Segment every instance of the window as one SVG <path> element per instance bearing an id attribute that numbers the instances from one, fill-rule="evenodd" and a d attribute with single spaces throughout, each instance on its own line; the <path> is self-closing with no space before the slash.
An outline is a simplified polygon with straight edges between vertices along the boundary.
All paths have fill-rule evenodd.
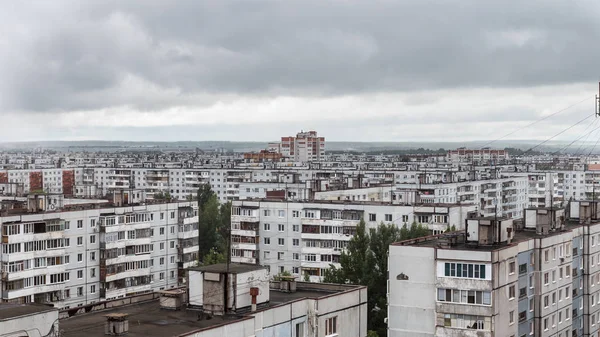
<path id="1" fill-rule="evenodd" d="M 266 217 L 270 217 L 271 215 L 271 214 L 270 210 L 266 209 L 267 210 L 263 210 L 263 215 Z"/>
<path id="2" fill-rule="evenodd" d="M 280 232 L 284 232 L 285 230 L 285 225 L 281 224 L 279 224 L 278 227 L 278 231 Z"/>
<path id="3" fill-rule="evenodd" d="M 83 220 L 77 220 L 77 228 L 79 229 L 83 228 Z"/>
<path id="4" fill-rule="evenodd" d="M 300 212 L 296 210 L 292 211 L 292 217 L 294 218 L 298 218 L 300 216 Z"/>
<path id="5" fill-rule="evenodd" d="M 547 263 L 549 262 L 549 250 L 545 250 L 544 253 L 544 262 Z"/>
<path id="6" fill-rule="evenodd" d="M 514 261 L 509 263 L 509 274 L 511 275 L 515 273 L 515 263 Z"/>
<path id="7" fill-rule="evenodd" d="M 300 254 L 298 253 L 293 253 L 293 260 L 300 260 Z"/>
<path id="8" fill-rule="evenodd" d="M 448 302 L 468 304 L 491 305 L 491 292 L 487 291 L 463 290 L 454 289 L 438 288 L 438 301 L 443 302 Z"/>
<path id="9" fill-rule="evenodd" d="M 264 240 L 264 244 L 266 245 L 270 245 L 270 239 L 269 237 L 265 237 Z"/>
<path id="10" fill-rule="evenodd" d="M 522 274 L 527 273 L 527 265 L 525 262 L 524 264 L 520 264 L 519 267 L 519 274 Z"/>
<path id="11" fill-rule="evenodd" d="M 546 309 L 549 305 L 549 296 L 547 295 L 545 296 L 544 297 L 544 306 Z"/>
<path id="12" fill-rule="evenodd" d="M 77 290 L 77 296 L 83 296 L 83 287 L 78 287 Z"/>
<path id="13" fill-rule="evenodd" d="M 332 335 L 337 333 L 337 316 L 335 316 L 325 320 L 325 335 L 327 336 Z"/>
<path id="14" fill-rule="evenodd" d="M 278 217 L 281 218 L 285 217 L 285 210 L 278 210 Z"/>
<path id="15" fill-rule="evenodd" d="M 445 263 L 444 274 L 446 276 L 454 277 L 465 278 L 486 279 L 486 265 L 481 264 L 453 263 Z"/>
<path id="16" fill-rule="evenodd" d="M 77 237 L 77 245 L 79 246 L 83 245 L 83 237 Z"/>
<path id="17" fill-rule="evenodd" d="M 95 261 L 96 259 L 96 252 L 90 252 L 90 261 Z"/>
<path id="18" fill-rule="evenodd" d="M 513 285 L 508 288 L 509 295 L 509 299 L 514 299 L 515 297 L 515 286 Z"/>
<path id="19" fill-rule="evenodd" d="M 165 277 L 164 272 L 160 272 L 162 273 L 159 273 L 159 280 L 164 280 Z"/>
<path id="20" fill-rule="evenodd" d="M 283 238 L 279 238 L 278 241 L 278 245 L 283 246 L 285 243 L 285 239 Z"/>
<path id="21" fill-rule="evenodd" d="M 376 221 L 376 214 L 370 213 L 369 216 L 369 221 L 373 221 L 372 222 Z"/>
<path id="22" fill-rule="evenodd" d="M 90 293 L 92 294 L 96 293 L 96 285 L 91 285 L 90 289 Z"/>
<path id="23" fill-rule="evenodd" d="M 270 231 L 270 225 L 271 224 L 265 223 L 263 225 L 264 230 L 266 231 Z"/>
<path id="24" fill-rule="evenodd" d="M 91 235 L 90 238 L 90 244 L 94 244 L 96 241 L 96 237 L 95 235 Z"/>
<path id="25" fill-rule="evenodd" d="M 545 273 L 544 274 L 544 285 L 546 285 L 546 287 L 549 283 L 549 273 L 547 272 Z"/>
<path id="26" fill-rule="evenodd" d="M 160 236 L 161 235 L 164 235 L 165 233 L 165 228 L 163 227 L 161 227 L 159 231 Z"/>
<path id="27" fill-rule="evenodd" d="M 175 241 L 170 241 L 170 248 L 175 248 Z"/>
<path id="28" fill-rule="evenodd" d="M 81 253 L 80 252 L 77 256 L 77 258 L 78 262 L 82 262 L 83 260 L 83 254 Z"/>
<path id="29" fill-rule="evenodd" d="M 392 214 L 385 214 L 385 221 L 387 222 L 391 222 L 393 221 L 392 216 Z"/>
<path id="30" fill-rule="evenodd" d="M 164 242 L 160 242 L 160 246 L 159 244 L 160 250 L 164 250 L 165 248 L 165 243 Z"/>
<path id="31" fill-rule="evenodd" d="M 91 219 L 90 222 L 90 227 L 92 227 L 92 228 L 96 226 L 96 221 L 95 219 Z"/>
<path id="32" fill-rule="evenodd" d="M 300 229 L 299 225 L 293 225 L 293 231 L 295 232 L 299 232 L 300 230 Z"/>
<path id="33" fill-rule="evenodd" d="M 264 259 L 266 259 L 270 258 L 270 251 L 264 251 Z"/>
<path id="34" fill-rule="evenodd" d="M 284 258 L 284 252 L 278 252 L 278 260 L 283 260 Z"/>
<path id="35" fill-rule="evenodd" d="M 77 277 L 78 279 L 82 279 L 83 277 L 83 270 L 78 270 L 77 273 Z"/>
<path id="36" fill-rule="evenodd" d="M 159 261 L 160 266 L 161 265 L 164 265 L 165 263 L 165 258 L 163 257 L 161 257 Z"/>
<path id="37" fill-rule="evenodd" d="M 472 315 L 452 314 L 444 314 L 444 327 L 450 327 L 466 329 L 487 330 L 491 330 L 491 317 L 476 316 Z"/>
<path id="38" fill-rule="evenodd" d="M 514 322 L 514 311 L 510 311 L 509 314 L 509 324 L 513 324 Z"/>
<path id="39" fill-rule="evenodd" d="M 293 242 L 293 246 L 299 246 L 299 239 L 294 239 L 292 240 Z"/>
<path id="40" fill-rule="evenodd" d="M 90 277 L 92 278 L 96 277 L 96 270 L 95 268 L 91 268 L 90 271 Z"/>

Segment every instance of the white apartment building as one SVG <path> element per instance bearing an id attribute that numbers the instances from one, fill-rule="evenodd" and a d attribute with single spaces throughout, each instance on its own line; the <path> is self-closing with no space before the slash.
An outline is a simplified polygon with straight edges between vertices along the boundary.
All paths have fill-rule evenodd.
<path id="1" fill-rule="evenodd" d="M 409 240 L 391 245 L 389 254 L 388 319 L 390 337 L 477 336 L 485 337 L 500 336 L 518 336 L 561 337 L 598 336 L 600 325 L 600 225 L 596 202 L 571 202 L 568 209 L 538 208 L 526 210 L 525 228 L 516 228 L 510 219 L 496 220 L 492 218 L 468 219 L 465 233 L 443 234 L 423 240 Z M 573 220 L 565 222 L 563 216 Z"/>
<path id="2" fill-rule="evenodd" d="M 418 181 L 411 183 L 396 183 L 397 202 L 403 203 L 462 203 L 477 204 L 481 216 L 492 216 L 496 215 L 500 217 L 507 216 L 513 218 L 523 218 L 523 210 L 529 203 L 528 197 L 529 185 L 528 177 L 523 176 L 492 179 L 456 181 L 443 182 L 438 180 L 432 181 L 426 180 L 424 175 L 407 174 Z"/>
<path id="3" fill-rule="evenodd" d="M 324 271 L 332 264 L 337 265 L 341 253 L 355 232 L 360 219 L 364 218 L 368 228 L 373 228 L 382 223 L 399 225 L 410 224 L 414 221 L 427 225 L 432 232 L 437 233 L 444 231 L 453 226 L 460 228 L 464 228 L 464 220 L 476 211 L 475 205 L 429 205 L 411 206 L 391 205 L 386 203 L 366 202 L 321 201 L 305 202 L 263 200 L 254 201 L 234 201 L 232 209 L 231 230 L 232 262 L 257 264 L 268 266 L 272 274 L 276 274 L 287 271 L 296 276 L 310 275 L 311 281 L 320 281 Z"/>
<path id="4" fill-rule="evenodd" d="M 0 288 L 2 292 L 2 302 L 31 303 L 50 303 L 59 308 L 71 308 L 109 299 L 119 298 L 134 294 L 172 288 L 181 284 L 185 275 L 184 268 L 195 265 L 198 251 L 198 224 L 196 203 L 180 202 L 137 206 L 106 208 L 91 207 L 83 210 L 28 213 L 0 217 L 2 240 L 0 244 Z"/>

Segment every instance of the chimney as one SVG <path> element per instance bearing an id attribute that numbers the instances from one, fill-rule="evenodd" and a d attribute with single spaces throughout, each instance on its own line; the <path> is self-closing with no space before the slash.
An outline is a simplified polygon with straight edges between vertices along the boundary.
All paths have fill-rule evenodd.
<path id="1" fill-rule="evenodd" d="M 259 288 L 257 287 L 254 287 L 250 288 L 250 294 L 252 299 L 251 302 L 251 312 L 255 312 L 257 308 L 257 297 L 259 294 Z"/>
<path id="2" fill-rule="evenodd" d="M 105 335 L 119 336 L 127 334 L 129 325 L 128 318 L 129 314 L 123 313 L 114 313 L 105 315 L 107 319 L 105 326 Z"/>

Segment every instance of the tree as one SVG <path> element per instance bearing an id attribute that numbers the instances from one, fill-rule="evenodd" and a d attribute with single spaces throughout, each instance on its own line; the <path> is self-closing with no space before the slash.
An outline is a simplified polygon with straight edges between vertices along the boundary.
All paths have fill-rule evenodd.
<path id="1" fill-rule="evenodd" d="M 204 257 L 203 261 L 203 265 L 209 265 L 221 263 L 225 263 L 227 259 L 227 258 L 223 253 L 218 251 L 217 249 L 213 247 L 210 250 Z"/>
<path id="2" fill-rule="evenodd" d="M 430 235 L 427 226 L 414 222 L 410 227 L 406 224 L 399 228 L 393 224 L 381 224 L 367 232 L 365 222 L 361 219 L 356 228 L 356 233 L 349 242 L 347 247 L 340 256 L 340 268 L 331 265 L 325 272 L 323 281 L 327 283 L 347 283 L 363 285 L 368 287 L 368 306 L 369 318 L 368 327 L 370 336 L 384 336 L 388 333 L 384 321 L 387 314 L 385 309 L 387 305 L 387 276 L 389 247 L 393 242 Z"/>
<path id="3" fill-rule="evenodd" d="M 219 208 L 219 225 L 217 229 L 218 234 L 218 245 L 223 252 L 225 252 L 225 256 L 229 256 L 228 250 L 230 249 L 228 243 L 230 239 L 231 231 L 231 209 L 232 205 L 231 202 L 226 202 L 228 203 L 221 204 Z"/>
<path id="4" fill-rule="evenodd" d="M 213 248 L 214 248 L 221 252 L 223 251 L 222 243 L 220 239 L 218 233 L 220 217 L 219 208 L 219 204 L 216 196 L 212 195 L 204 205 L 202 211 L 199 211 L 199 235 L 198 239 L 199 249 L 199 260 L 204 262 L 204 256 Z"/>
<path id="5" fill-rule="evenodd" d="M 199 213 L 201 213 L 204 208 L 204 206 L 215 193 L 212 190 L 210 184 L 207 183 L 200 186 L 197 193 L 197 197 L 198 203 Z"/>

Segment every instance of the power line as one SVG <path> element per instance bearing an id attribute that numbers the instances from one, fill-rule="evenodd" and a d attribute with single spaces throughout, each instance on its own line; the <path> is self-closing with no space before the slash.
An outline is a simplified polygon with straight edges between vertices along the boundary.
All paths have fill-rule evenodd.
<path id="1" fill-rule="evenodd" d="M 586 120 L 594 116 L 595 115 L 590 115 L 580 120 L 574 124 L 561 131 L 553 136 L 545 140 L 533 147 L 524 152 L 525 153 L 532 151 L 542 145 L 555 138 L 560 135 L 576 126 Z"/>
<path id="2" fill-rule="evenodd" d="M 534 125 L 545 120 L 557 115 L 578 105 L 588 100 L 589 99 L 594 97 L 593 95 L 592 97 L 588 97 L 582 100 L 567 107 L 557 111 L 547 116 L 537 120 L 533 122 L 515 130 L 506 134 L 503 136 L 497 139 L 491 141 L 485 144 L 481 147 L 482 149 L 495 142 L 503 139 L 517 132 Z"/>
<path id="3" fill-rule="evenodd" d="M 561 149 L 556 151 L 553 153 L 551 154 L 553 155 L 557 154 L 567 149 L 573 144 L 585 136 L 587 137 L 585 138 L 589 137 L 590 134 L 599 129 L 600 129 L 600 126 L 596 126 L 598 127 L 594 128 L 588 132 L 586 133 L 584 133 L 579 137 L 574 140 L 566 146 Z M 598 120 L 599 119 L 595 119 L 594 122 L 590 123 L 583 131 L 584 132 L 592 126 L 596 124 Z"/>
<path id="4" fill-rule="evenodd" d="M 574 154 L 575 156 L 580 154 L 580 150 L 582 154 L 583 152 L 584 147 L 587 142 L 588 139 L 591 134 L 590 132 L 585 138 L 577 150 Z M 596 132 L 596 137 L 598 136 L 598 132 Z M 595 122 L 599 121 L 597 120 L 599 119 L 595 119 Z"/>

